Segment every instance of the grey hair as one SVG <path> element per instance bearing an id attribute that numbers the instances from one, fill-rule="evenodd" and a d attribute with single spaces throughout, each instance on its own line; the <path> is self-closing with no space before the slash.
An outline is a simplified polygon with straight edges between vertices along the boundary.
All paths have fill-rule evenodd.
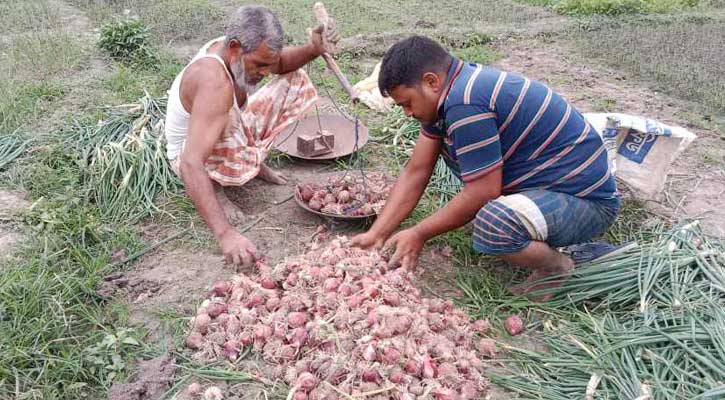
<path id="1" fill-rule="evenodd" d="M 277 53 L 281 51 L 284 41 L 284 35 L 282 26 L 278 18 L 269 8 L 258 5 L 248 5 L 238 9 L 233 16 L 227 26 L 226 31 L 226 46 L 232 40 L 238 40 L 244 53 L 249 53 L 255 51 L 262 43 L 266 41 L 267 45 L 271 51 Z"/>

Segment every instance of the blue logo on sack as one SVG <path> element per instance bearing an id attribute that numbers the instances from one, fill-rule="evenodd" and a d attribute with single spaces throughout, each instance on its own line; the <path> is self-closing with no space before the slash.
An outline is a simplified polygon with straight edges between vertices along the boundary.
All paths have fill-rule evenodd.
<path id="1" fill-rule="evenodd" d="M 620 146 L 618 150 L 619 154 L 632 161 L 641 164 L 657 140 L 658 136 L 671 136 L 672 132 L 669 128 L 653 120 L 646 119 L 646 132 L 643 132 L 630 129 Z"/>

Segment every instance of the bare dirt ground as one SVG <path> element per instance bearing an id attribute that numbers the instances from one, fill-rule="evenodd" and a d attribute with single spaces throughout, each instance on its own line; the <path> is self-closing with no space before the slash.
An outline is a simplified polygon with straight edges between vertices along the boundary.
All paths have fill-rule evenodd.
<path id="1" fill-rule="evenodd" d="M 142 258 L 125 276 L 128 281 L 127 299 L 133 303 L 132 321 L 145 323 L 152 332 L 158 327 L 153 314 L 160 310 L 170 310 L 189 315 L 202 299 L 203 295 L 215 281 L 227 279 L 236 272 L 234 268 L 225 265 L 214 241 L 206 240 L 207 245 L 181 245 L 173 243 Z M 283 186 L 272 185 L 255 179 L 245 187 L 229 191 L 229 195 L 244 211 L 246 219 L 236 227 L 240 229 L 255 223 L 246 234 L 256 245 L 260 253 L 271 263 L 281 261 L 287 256 L 299 253 L 303 245 L 323 222 L 315 216 L 308 215 L 289 199 L 294 183 Z M 293 166 L 283 169 L 289 175 L 299 180 L 314 174 L 314 166 Z M 151 233 L 147 239 L 151 242 L 161 240 L 168 232 Z"/>
<path id="2" fill-rule="evenodd" d="M 29 206 L 24 193 L 17 191 L 0 190 L 0 262 L 4 261 L 11 257 L 18 247 L 23 241 L 25 237 L 12 223 L 17 214 Z"/>
<path id="3" fill-rule="evenodd" d="M 92 30 L 90 21 L 84 13 L 66 2 L 58 0 L 53 0 L 50 2 L 60 15 L 60 22 L 62 26 L 70 32 L 89 38 L 92 38 L 96 36 Z"/>
<path id="4" fill-rule="evenodd" d="M 159 399 L 169 388 L 173 382 L 176 369 L 175 361 L 172 357 L 166 356 L 162 356 L 148 360 L 139 362 L 137 366 L 137 371 L 128 383 L 119 384 L 115 384 L 109 389 L 108 396 L 108 400 L 134 400 Z"/>

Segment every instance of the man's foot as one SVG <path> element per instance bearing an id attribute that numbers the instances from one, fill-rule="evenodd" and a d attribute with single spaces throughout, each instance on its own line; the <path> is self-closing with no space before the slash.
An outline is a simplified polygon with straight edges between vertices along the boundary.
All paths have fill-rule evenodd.
<path id="1" fill-rule="evenodd" d="M 574 263 L 570 261 L 570 264 L 556 269 L 538 269 L 533 271 L 525 281 L 518 285 L 513 286 L 508 289 L 516 295 L 522 296 L 535 291 L 553 288 L 560 286 L 564 280 L 571 272 L 574 268 Z M 553 294 L 548 294 L 532 298 L 536 301 L 546 301 L 552 298 Z M 555 276 L 560 276 L 559 279 L 538 283 L 535 282 Z"/>
<path id="2" fill-rule="evenodd" d="M 613 245 L 603 242 L 595 242 L 578 244 L 565 247 L 563 251 L 566 254 L 573 260 L 576 265 L 597 260 L 600 260 L 618 255 L 638 246 L 637 242 L 633 241 L 618 245 Z"/>
<path id="3" fill-rule="evenodd" d="M 279 185 L 283 185 L 287 183 L 288 179 L 283 173 L 274 170 L 268 166 L 264 163 L 262 163 L 258 177 L 270 183 Z"/>
<path id="4" fill-rule="evenodd" d="M 245 219 L 245 215 L 240 208 L 228 198 L 225 192 L 223 187 L 218 187 L 215 192 L 220 205 L 222 208 L 228 220 L 232 225 L 242 223 Z"/>

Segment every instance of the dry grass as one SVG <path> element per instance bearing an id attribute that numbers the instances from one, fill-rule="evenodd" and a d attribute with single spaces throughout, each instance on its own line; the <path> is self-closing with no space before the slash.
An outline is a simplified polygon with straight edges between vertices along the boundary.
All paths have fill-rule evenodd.
<path id="1" fill-rule="evenodd" d="M 710 112 L 721 113 L 725 110 L 725 56 L 725 21 L 724 17 L 694 17 L 654 18 L 642 21 L 608 21 L 583 34 L 577 34 L 575 40 L 586 54 L 612 67 L 625 70 L 636 77 L 654 83 L 657 89 L 694 102 Z"/>
<path id="2" fill-rule="evenodd" d="M 0 134 L 14 131 L 39 116 L 41 105 L 57 99 L 67 92 L 61 79 L 83 65 L 87 48 L 73 36 L 62 30 L 51 30 L 49 31 L 31 31 L 27 33 L 17 33 L 2 50 L 0 61 L 0 76 L 4 77 L 0 83 Z"/>
<path id="3" fill-rule="evenodd" d="M 223 28 L 227 18 L 222 9 L 206 0 L 159 0 L 151 2 L 144 1 L 142 6 L 138 7 L 139 13 L 147 22 L 153 31 L 165 41 L 171 41 L 195 39 L 210 39 L 223 34 Z M 149 8 L 147 3 L 151 3 Z"/>
<path id="4" fill-rule="evenodd" d="M 445 12 L 441 12 L 442 3 L 431 0 L 414 0 L 402 2 L 388 2 L 373 0 L 365 0 L 352 2 L 348 0 L 329 0 L 324 2 L 331 15 L 339 21 L 343 38 L 361 34 L 386 35 L 406 35 L 416 33 L 426 34 L 434 37 L 457 36 L 472 32 L 495 34 L 520 32 L 538 28 L 539 25 L 545 25 L 544 29 L 557 30 L 562 27 L 544 23 L 555 17 L 552 13 L 508 0 L 495 1 L 491 0 L 464 0 L 445 4 Z M 264 3 L 279 13 L 289 37 L 295 41 L 302 41 L 305 37 L 305 29 L 314 22 L 310 3 L 296 0 L 271 0 Z M 236 2 L 242 4 L 247 2 Z"/>
<path id="5" fill-rule="evenodd" d="M 0 23 L 3 27 L 3 33 L 13 33 L 22 32 L 28 30 L 44 30 L 58 27 L 60 21 L 60 17 L 57 10 L 50 6 L 46 0 L 34 0 L 12 1 L 7 0 L 0 2 Z"/>
<path id="6" fill-rule="evenodd" d="M 666 13 L 684 10 L 694 7 L 698 4 L 698 0 L 522 0 L 522 2 L 529 4 L 548 7 L 562 14 L 579 15 L 592 15 L 597 14 L 614 16 L 619 15 L 650 13 Z"/>
<path id="7" fill-rule="evenodd" d="M 123 15 L 124 11 L 128 10 L 129 14 L 140 17 L 152 30 L 156 40 L 163 44 L 181 40 L 200 39 L 210 39 L 223 34 L 223 28 L 226 21 L 226 15 L 220 7 L 207 0 L 116 0 L 111 2 L 103 0 L 70 0 L 71 3 L 83 10 L 94 23 L 100 25 L 115 17 Z"/>
<path id="8" fill-rule="evenodd" d="M 48 32 L 31 32 L 16 35 L 10 46 L 4 50 L 5 56 L 0 61 L 0 71 L 7 77 L 14 81 L 43 80 L 64 75 L 80 67 L 85 61 L 87 46 L 82 43 L 74 36 L 62 30 L 56 30 Z"/>

